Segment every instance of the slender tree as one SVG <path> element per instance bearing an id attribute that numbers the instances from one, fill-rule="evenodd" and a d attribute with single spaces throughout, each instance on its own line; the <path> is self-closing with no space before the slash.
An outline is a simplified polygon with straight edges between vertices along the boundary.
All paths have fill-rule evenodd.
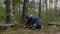
<path id="1" fill-rule="evenodd" d="M 41 0 L 39 0 L 39 16 L 41 19 Z"/>
<path id="2" fill-rule="evenodd" d="M 43 12 L 44 10 L 44 0 L 42 0 L 43 4 Z"/>
<path id="3" fill-rule="evenodd" d="M 34 9 L 33 14 L 35 11 L 35 0 L 33 0 L 33 7 Z"/>
<path id="4" fill-rule="evenodd" d="M 55 16 L 59 15 L 57 13 L 57 4 L 58 0 L 54 0 L 54 6 Z"/>
<path id="5" fill-rule="evenodd" d="M 18 7 L 19 11 L 19 22 L 21 22 L 21 6 L 22 8 L 21 4 L 22 6 L 22 1 L 20 0 L 20 2 L 18 4 L 19 9 Z"/>
<path id="6" fill-rule="evenodd" d="M 26 20 L 25 17 L 27 15 L 28 7 L 29 0 L 24 0 L 23 8 L 22 15 L 22 20 L 21 18 L 23 24 L 24 23 L 25 23 Z"/>
<path id="7" fill-rule="evenodd" d="M 47 1 L 49 0 L 45 0 L 45 10 L 46 8 L 45 12 L 47 17 L 46 16 L 47 23 L 48 21 L 48 16 L 49 18 L 48 13 L 48 7 L 47 3 L 48 5 Z"/>
<path id="8" fill-rule="evenodd" d="M 46 12 L 48 12 L 47 0 L 45 0 L 45 4 Z"/>

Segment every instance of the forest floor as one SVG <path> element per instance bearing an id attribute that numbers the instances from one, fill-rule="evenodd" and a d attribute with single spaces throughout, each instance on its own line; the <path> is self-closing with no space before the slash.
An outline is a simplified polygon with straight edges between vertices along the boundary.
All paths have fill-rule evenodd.
<path id="1" fill-rule="evenodd" d="M 55 26 L 50 26 L 44 25 L 46 26 L 42 27 L 42 29 L 38 30 L 34 30 L 21 28 L 15 29 L 17 30 L 11 29 L 11 28 L 6 30 L 0 31 L 0 34 L 60 34 L 60 25 L 59 28 Z"/>
<path id="2" fill-rule="evenodd" d="M 60 34 L 60 26 L 52 25 L 49 26 L 45 24 L 45 26 L 44 24 L 40 30 L 35 29 L 37 30 L 26 29 L 24 28 L 19 28 L 13 29 L 15 28 L 10 28 L 6 30 L 0 30 L 0 34 Z M 54 23 L 55 23 L 55 22 L 54 21 Z M 60 22 L 59 21 L 59 23 L 60 23 Z"/>

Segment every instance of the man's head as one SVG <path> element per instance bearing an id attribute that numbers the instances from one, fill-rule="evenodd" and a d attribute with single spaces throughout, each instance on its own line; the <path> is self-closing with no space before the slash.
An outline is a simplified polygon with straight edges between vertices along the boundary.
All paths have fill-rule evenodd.
<path id="1" fill-rule="evenodd" d="M 30 19 L 30 16 L 26 15 L 26 18 L 27 20 Z"/>

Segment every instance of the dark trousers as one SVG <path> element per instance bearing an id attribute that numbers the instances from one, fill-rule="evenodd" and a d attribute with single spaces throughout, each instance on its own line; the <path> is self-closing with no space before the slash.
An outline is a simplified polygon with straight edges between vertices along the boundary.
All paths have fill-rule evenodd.
<path id="1" fill-rule="evenodd" d="M 41 29 L 41 25 L 37 25 L 37 24 L 26 24 L 27 29 L 29 27 L 29 28 L 35 27 L 36 29 Z M 32 26 L 31 25 L 32 25 Z M 31 26 L 31 27 L 30 27 Z"/>

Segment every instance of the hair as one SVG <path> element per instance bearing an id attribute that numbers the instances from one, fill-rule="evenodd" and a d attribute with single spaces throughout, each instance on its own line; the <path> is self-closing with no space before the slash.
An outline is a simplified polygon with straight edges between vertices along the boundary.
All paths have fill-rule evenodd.
<path id="1" fill-rule="evenodd" d="M 26 19 L 29 19 L 29 17 L 30 16 L 26 15 Z"/>

